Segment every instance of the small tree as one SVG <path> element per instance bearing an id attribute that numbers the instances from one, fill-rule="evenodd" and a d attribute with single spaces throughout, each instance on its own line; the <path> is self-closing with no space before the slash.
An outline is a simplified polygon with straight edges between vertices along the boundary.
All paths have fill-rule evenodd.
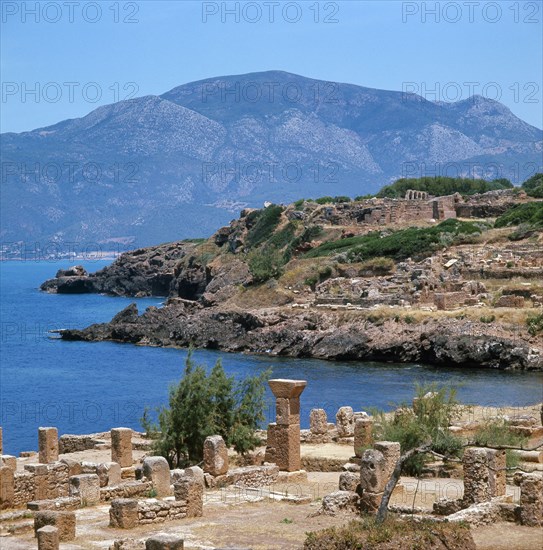
<path id="1" fill-rule="evenodd" d="M 157 455 L 164 456 L 172 468 L 200 462 L 203 457 L 203 444 L 208 435 L 222 435 L 227 445 L 231 445 L 242 454 L 256 447 L 259 442 L 254 433 L 264 419 L 264 403 L 265 381 L 270 375 L 270 370 L 236 383 L 234 378 L 226 375 L 219 359 L 208 375 L 204 366 L 194 364 L 190 352 L 186 361 L 184 375 L 180 382 L 171 386 L 169 394 L 169 407 L 158 408 L 158 425 L 152 423 L 149 417 L 149 408 L 145 409 L 141 422 L 147 433 L 155 439 L 153 449 Z"/>

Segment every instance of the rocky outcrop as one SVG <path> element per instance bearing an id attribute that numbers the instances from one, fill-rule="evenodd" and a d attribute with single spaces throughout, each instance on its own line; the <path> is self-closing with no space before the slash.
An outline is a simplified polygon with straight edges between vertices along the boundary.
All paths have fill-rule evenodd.
<path id="1" fill-rule="evenodd" d="M 457 319 L 433 319 L 418 327 L 392 319 L 376 324 L 363 320 L 347 320 L 335 312 L 303 312 L 266 310 L 262 311 L 243 311 L 236 309 L 196 308 L 181 301 L 162 308 L 149 307 L 140 317 L 136 315 L 136 305 L 129 306 L 109 323 L 96 324 L 82 330 L 61 330 L 61 338 L 68 340 L 99 341 L 109 340 L 156 346 L 191 346 L 235 352 L 248 352 L 278 356 L 309 357 L 336 360 L 368 360 L 402 362 L 423 362 L 428 364 L 467 367 L 484 367 L 502 369 L 543 370 L 543 358 L 540 349 L 501 333 L 497 327 L 493 332 L 485 323 L 475 323 Z"/>

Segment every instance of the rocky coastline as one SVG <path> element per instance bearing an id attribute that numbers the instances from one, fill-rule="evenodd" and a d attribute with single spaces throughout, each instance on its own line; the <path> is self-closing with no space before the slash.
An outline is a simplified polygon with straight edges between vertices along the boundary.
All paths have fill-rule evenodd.
<path id="1" fill-rule="evenodd" d="M 326 359 L 421 363 L 438 366 L 530 370 L 543 370 L 543 338 L 540 332 L 531 332 L 525 321 L 527 315 L 540 315 L 542 301 L 543 249 L 538 241 L 511 243 L 502 230 L 486 229 L 491 245 L 477 234 L 472 242 L 452 243 L 421 258 L 385 262 L 381 257 L 376 264 L 345 262 L 341 255 L 314 259 L 304 255 L 329 239 L 340 244 L 374 229 L 372 220 L 387 208 L 397 209 L 398 201 L 389 203 L 385 201 L 331 205 L 306 204 L 283 207 L 273 228 L 267 232 L 267 242 L 278 242 L 291 228 L 291 258 L 279 275 L 262 282 L 255 278 L 251 260 L 255 253 L 266 255 L 270 249 L 255 240 L 255 233 L 262 234 L 259 219 L 263 211 L 247 210 L 207 240 L 175 242 L 127 252 L 109 266 L 91 275 L 78 265 L 58 272 L 56 277 L 43 283 L 42 291 L 64 293 L 101 293 L 124 296 L 165 296 L 165 304 L 162 308 L 151 307 L 141 314 L 133 303 L 107 323 L 95 324 L 80 330 L 60 330 L 60 338 L 67 340 L 125 342 L 139 345 L 207 348 L 231 352 Z M 406 216 L 426 213 L 426 201 L 408 201 Z M 451 212 L 467 208 L 456 196 L 442 199 Z M 317 239 L 303 237 L 315 227 L 322 228 Z M 384 233 L 401 230 L 397 223 L 387 223 Z M 370 222 L 353 222 L 363 211 Z M 482 196 L 475 208 L 494 199 Z M 419 225 L 436 222 L 419 219 Z"/>

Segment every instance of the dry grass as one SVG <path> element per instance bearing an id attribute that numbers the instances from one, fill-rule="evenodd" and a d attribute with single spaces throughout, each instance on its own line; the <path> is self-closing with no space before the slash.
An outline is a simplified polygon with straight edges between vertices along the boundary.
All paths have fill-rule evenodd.
<path id="1" fill-rule="evenodd" d="M 236 295 L 226 302 L 227 306 L 235 306 L 247 309 L 253 309 L 271 307 L 278 307 L 283 306 L 293 301 L 292 294 L 268 283 L 246 288 L 240 287 Z"/>

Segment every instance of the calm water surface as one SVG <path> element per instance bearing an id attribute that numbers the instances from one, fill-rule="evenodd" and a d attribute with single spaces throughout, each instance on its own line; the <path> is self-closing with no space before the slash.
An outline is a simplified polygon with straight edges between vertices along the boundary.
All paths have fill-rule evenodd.
<path id="1" fill-rule="evenodd" d="M 66 342 L 49 338 L 47 330 L 58 328 L 81 328 L 93 322 L 107 321 L 135 299 L 94 295 L 52 295 L 38 291 L 39 283 L 55 275 L 57 269 L 71 265 L 68 261 L 56 262 L 0 262 L 1 335 L 0 368 L 0 423 L 3 427 L 5 454 L 17 454 L 21 451 L 37 449 L 37 427 L 42 426 L 57 426 L 60 433 L 91 433 L 122 425 L 141 430 L 139 420 L 145 405 L 153 407 L 166 402 L 169 384 L 180 378 L 187 352 L 183 350 L 140 347 L 126 344 Z M 389 409 L 396 403 L 411 400 L 415 382 L 435 382 L 457 385 L 460 399 L 466 402 L 495 406 L 532 404 L 542 399 L 543 373 L 525 373 L 428 367 L 414 364 L 404 365 L 361 362 L 331 362 L 307 359 L 285 359 L 206 351 L 195 352 L 196 361 L 210 366 L 220 357 L 227 372 L 239 376 L 273 367 L 273 377 L 307 379 L 308 385 L 302 396 L 302 427 L 308 427 L 308 411 L 314 407 L 325 408 L 331 420 L 339 406 L 348 404 L 357 410 L 379 407 Z M 136 299 L 141 313 L 148 306 L 161 304 L 162 298 Z M 101 269 L 108 261 L 81 262 L 90 271 Z M 268 419 L 274 418 L 271 396 L 268 392 Z"/>

